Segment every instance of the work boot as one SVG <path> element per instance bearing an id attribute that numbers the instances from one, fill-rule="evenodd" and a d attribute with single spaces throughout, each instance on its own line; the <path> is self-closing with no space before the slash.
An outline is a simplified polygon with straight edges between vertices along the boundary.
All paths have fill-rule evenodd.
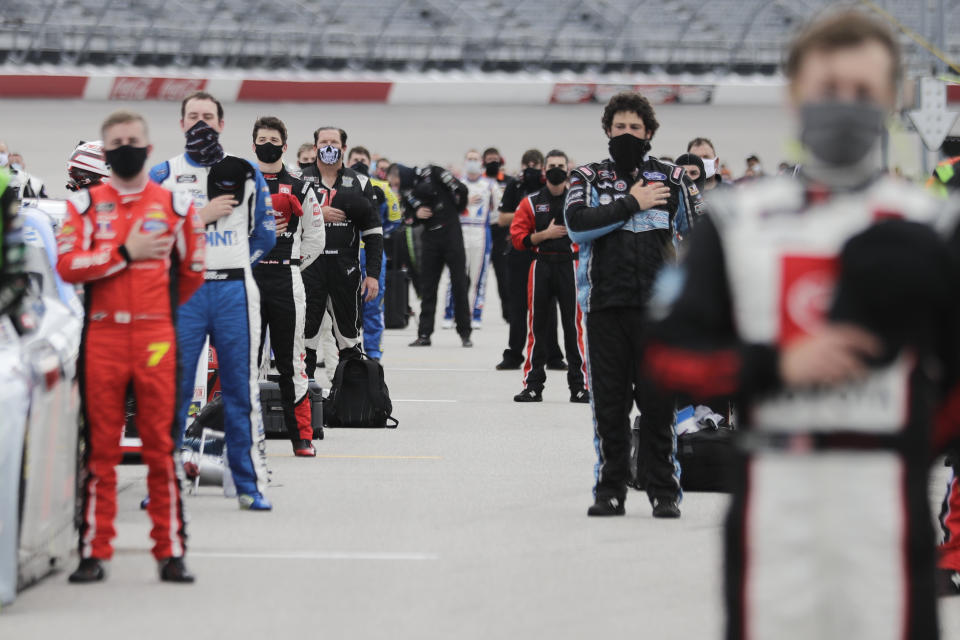
<path id="1" fill-rule="evenodd" d="M 652 513 L 654 518 L 679 518 L 681 513 L 676 499 L 669 499 L 655 498 L 651 501 L 652 505 Z"/>
<path id="2" fill-rule="evenodd" d="M 514 396 L 514 402 L 542 402 L 542 393 L 530 388 L 525 388 L 522 392 Z"/>
<path id="3" fill-rule="evenodd" d="M 605 517 L 612 516 L 621 516 L 625 515 L 625 511 L 624 500 L 616 497 L 608 498 L 597 498 L 594 504 L 588 509 L 587 516 L 594 516 Z"/>
<path id="4" fill-rule="evenodd" d="M 589 392 L 585 389 L 582 388 L 575 391 L 571 391 L 570 400 L 571 403 L 580 403 L 589 404 L 590 400 Z"/>
<path id="5" fill-rule="evenodd" d="M 293 442 L 293 449 L 295 457 L 316 457 L 316 451 L 310 440 L 302 439 Z"/>
<path id="6" fill-rule="evenodd" d="M 159 576 L 161 581 L 179 583 L 193 583 L 195 578 L 186 567 L 182 557 L 169 557 L 158 561 Z"/>
<path id="7" fill-rule="evenodd" d="M 83 584 L 102 581 L 106 579 L 106 573 L 100 558 L 82 558 L 78 567 L 69 577 L 68 582 L 76 584 Z"/>
<path id="8" fill-rule="evenodd" d="M 430 337 L 424 336 L 419 336 L 416 340 L 410 343 L 409 346 L 412 347 L 431 346 L 432 343 Z"/>

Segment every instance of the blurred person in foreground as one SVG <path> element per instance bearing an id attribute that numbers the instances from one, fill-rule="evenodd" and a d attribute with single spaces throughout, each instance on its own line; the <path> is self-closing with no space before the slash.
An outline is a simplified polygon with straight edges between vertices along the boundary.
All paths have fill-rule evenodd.
<path id="1" fill-rule="evenodd" d="M 899 45 L 887 27 L 863 13 L 849 10 L 814 21 L 793 41 L 786 62 L 790 101 L 806 156 L 797 179 L 782 177 L 756 181 L 710 200 L 710 215 L 697 227 L 683 268 L 660 279 L 660 299 L 665 315 L 645 353 L 645 365 L 661 386 L 702 399 L 733 397 L 740 401 L 742 459 L 726 526 L 726 638 L 819 639 L 937 638 L 938 634 L 934 571 L 934 543 L 928 494 L 933 419 L 939 397 L 958 371 L 955 254 L 932 226 L 953 229 L 957 214 L 916 187 L 883 175 L 881 151 L 886 119 L 895 107 L 900 76 Z"/>
<path id="2" fill-rule="evenodd" d="M 86 434 L 79 553 L 81 562 L 69 579 L 73 583 L 97 582 L 107 577 L 103 564 L 112 558 L 117 485 L 116 466 L 121 460 L 120 439 L 124 423 L 127 387 L 132 384 L 138 408 L 137 423 L 142 444 L 150 498 L 148 512 L 152 522 L 153 551 L 162 581 L 194 582 L 183 562 L 186 537 L 179 478 L 174 462 L 178 379 L 176 322 L 179 304 L 188 300 L 204 283 L 204 230 L 188 196 L 169 192 L 149 180 L 145 164 L 151 148 L 144 118 L 130 111 L 117 111 L 102 124 L 105 157 L 112 170 L 109 182 L 78 191 L 68 201 L 67 218 L 58 238 L 58 272 L 67 282 L 84 284 L 86 312 L 80 375 Z"/>
<path id="3" fill-rule="evenodd" d="M 200 362 L 206 339 L 216 349 L 224 401 L 224 422 L 228 461 L 241 510 L 266 511 L 273 509 L 265 494 L 268 481 L 259 388 L 260 294 L 251 269 L 277 243 L 269 190 L 259 169 L 245 159 L 224 152 L 219 140 L 225 125 L 222 104 L 209 93 L 199 91 L 186 96 L 181 103 L 180 127 L 185 137 L 185 152 L 151 168 L 150 178 L 172 192 L 189 194 L 206 229 L 206 283 L 178 312 L 178 345 L 182 371 L 178 443 L 184 431 L 198 366 L 207 367 L 206 353 Z"/>
<path id="4" fill-rule="evenodd" d="M 547 184 L 537 192 L 526 197 L 517 208 L 510 229 L 513 246 L 519 250 L 531 250 L 535 257 L 529 272 L 528 315 L 529 333 L 523 375 L 523 390 L 513 398 L 515 402 L 540 402 L 546 379 L 546 346 L 551 308 L 559 307 L 565 347 L 569 363 L 567 379 L 571 403 L 589 403 L 589 393 L 585 387 L 584 345 L 582 313 L 577 301 L 575 268 L 578 258 L 577 246 L 571 242 L 564 222 L 564 206 L 567 193 L 568 159 L 564 152 L 554 149 L 545 156 L 545 173 Z"/>
<path id="5" fill-rule="evenodd" d="M 641 346 L 650 326 L 645 314 L 657 272 L 675 258 L 677 239 L 687 235 L 695 209 L 688 190 L 692 184 L 682 168 L 651 156 L 651 140 L 659 127 L 653 107 L 645 97 L 631 91 L 614 94 L 602 112 L 601 124 L 607 139 L 611 158 L 579 167 L 571 173 L 565 207 L 566 228 L 572 241 L 578 244 L 580 255 L 577 270 L 578 302 L 585 315 L 587 369 L 597 455 L 593 504 L 588 510 L 588 516 L 624 516 L 629 470 L 631 404 L 637 404 L 643 444 L 640 453 L 647 471 L 646 488 L 654 518 L 680 518 L 680 470 L 676 459 L 675 396 L 658 391 L 640 374 Z"/>
<path id="6" fill-rule="evenodd" d="M 942 595 L 960 595 L 960 445 L 956 445 L 947 454 L 947 462 L 951 468 L 948 484 L 939 515 L 939 520 L 943 537 L 939 550 L 938 569 L 938 587 Z M 941 153 L 947 158 L 937 165 L 925 187 L 940 197 L 957 197 L 960 192 L 960 137 L 947 137 L 941 148 Z"/>
<path id="7" fill-rule="evenodd" d="M 287 148 L 287 129 L 281 119 L 271 116 L 262 116 L 255 121 L 252 133 L 252 147 L 270 194 L 276 229 L 276 246 L 253 267 L 253 274 L 260 292 L 260 337 L 258 357 L 269 362 L 272 351 L 276 364 L 285 426 L 296 457 L 314 457 L 311 399 L 308 392 L 308 380 L 305 370 L 304 328 L 306 308 L 306 296 L 301 272 L 316 260 L 324 248 L 325 232 L 319 201 L 312 186 L 299 178 L 299 171 L 291 173 L 283 165 L 283 155 Z M 263 354 L 268 328 L 270 338 L 269 351 Z"/>

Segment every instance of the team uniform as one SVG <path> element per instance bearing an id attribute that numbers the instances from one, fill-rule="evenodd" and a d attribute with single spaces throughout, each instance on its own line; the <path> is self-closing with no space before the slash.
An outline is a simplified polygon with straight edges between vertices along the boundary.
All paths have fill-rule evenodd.
<path id="1" fill-rule="evenodd" d="M 356 350 L 360 342 L 362 274 L 359 255 L 361 238 L 368 248 L 367 275 L 379 280 L 383 258 L 383 232 L 379 216 L 373 206 L 374 193 L 370 178 L 347 168 L 340 167 L 334 185 L 324 185 L 316 165 L 304 168 L 303 179 L 313 185 L 321 206 L 332 206 L 343 210 L 347 219 L 343 222 L 325 223 L 326 241 L 323 253 L 303 274 L 307 295 L 307 311 L 305 327 L 307 375 L 313 379 L 316 366 L 320 327 L 325 312 L 329 312 L 333 322 L 333 331 L 342 357 L 349 350 Z"/>
<path id="2" fill-rule="evenodd" d="M 449 269 L 454 302 L 456 329 L 462 339 L 467 340 L 471 333 L 471 316 L 467 292 L 466 261 L 464 247 L 464 239 L 460 224 L 461 213 L 467 204 L 467 188 L 448 171 L 432 164 L 416 169 L 416 176 L 411 184 L 404 185 L 401 195 L 408 217 L 423 228 L 423 248 L 421 268 L 421 309 L 418 331 L 419 338 L 428 338 L 433 334 L 439 282 L 445 265 Z M 427 206 L 433 210 L 433 216 L 424 220 L 415 217 L 417 209 Z"/>
<path id="3" fill-rule="evenodd" d="M 687 233 L 695 207 L 689 192 L 690 185 L 683 168 L 646 156 L 635 175 L 620 175 L 612 159 L 583 166 L 571 172 L 565 208 L 565 218 L 570 239 L 578 244 L 577 288 L 579 305 L 586 315 L 586 360 L 598 458 L 594 492 L 597 500 L 614 500 L 621 506 L 625 499 L 629 472 L 630 427 L 628 422 L 632 394 L 640 413 L 640 427 L 645 445 L 641 450 L 649 476 L 646 487 L 650 500 L 672 501 L 680 498 L 679 469 L 676 459 L 676 437 L 673 427 L 675 409 L 673 396 L 657 392 L 639 372 L 642 344 L 648 330 L 646 311 L 657 272 L 674 257 L 676 238 Z M 661 182 L 671 190 L 666 205 L 643 211 L 628 190 L 636 181 Z"/>
<path id="4" fill-rule="evenodd" d="M 568 236 L 547 240 L 533 246 L 530 237 L 533 233 L 545 230 L 553 220 L 563 224 L 566 189 L 559 196 L 553 196 L 545 186 L 538 192 L 525 198 L 517 209 L 511 227 L 512 244 L 518 250 L 532 250 L 535 256 L 528 277 L 528 340 L 523 375 L 524 388 L 541 392 L 546 379 L 547 340 L 550 312 L 555 300 L 559 305 L 561 322 L 564 334 L 565 349 L 568 359 L 567 380 L 571 393 L 575 394 L 585 388 L 584 343 L 582 329 L 582 314 L 577 301 L 575 266 L 579 256 L 577 248 Z"/>
<path id="5" fill-rule="evenodd" d="M 383 308 L 386 283 L 386 252 L 384 251 L 380 270 L 378 295 L 372 300 L 363 302 L 362 314 L 364 351 L 372 358 L 381 359 L 383 354 L 384 313 Z M 403 222 L 399 204 L 399 200 L 387 181 L 371 178 L 370 180 L 376 195 L 376 205 L 381 221 L 385 245 L 386 237 L 393 233 Z M 361 271 L 366 277 L 366 245 L 361 241 Z"/>
<path id="6" fill-rule="evenodd" d="M 929 301 L 952 306 L 956 284 L 943 284 L 943 293 L 922 298 L 941 278 L 914 275 L 942 242 L 927 225 L 944 218 L 944 207 L 913 186 L 883 176 L 856 190 L 833 192 L 803 180 L 769 179 L 711 197 L 711 217 L 695 232 L 672 308 L 646 355 L 646 363 L 661 384 L 700 398 L 736 396 L 741 401 L 743 461 L 726 525 L 726 580 L 727 638 L 937 638 L 931 518 L 927 495 L 932 421 L 940 371 L 956 373 L 956 364 L 942 364 L 955 353 L 956 329 Z M 796 389 L 782 388 L 778 362 L 784 346 L 815 331 L 827 318 L 860 325 L 884 340 L 884 354 L 873 361 L 866 377 L 852 383 Z M 932 236 L 934 251 L 917 250 L 912 237 Z M 869 295 L 882 301 L 883 313 L 860 301 Z"/>
<path id="7" fill-rule="evenodd" d="M 308 398 L 308 380 L 305 369 L 304 325 L 306 309 L 306 297 L 301 272 L 317 259 L 324 247 L 325 233 L 319 202 L 311 185 L 281 168 L 280 173 L 263 175 L 273 200 L 273 211 L 277 220 L 282 219 L 288 224 L 285 230 L 278 234 L 275 247 L 253 267 L 253 276 L 259 288 L 261 301 L 260 321 L 261 325 L 259 354 L 262 359 L 266 332 L 268 327 L 270 331 L 270 347 L 275 357 L 285 424 L 292 441 L 312 439 L 311 403 Z M 285 199 L 293 198 L 297 204 Z"/>
<path id="8" fill-rule="evenodd" d="M 158 559 L 184 556 L 186 535 L 174 454 L 177 435 L 177 334 L 175 327 L 178 303 L 191 298 L 204 282 L 204 240 L 201 224 L 188 199 L 148 182 L 141 193 L 121 194 L 108 183 L 78 192 L 67 203 L 67 218 L 59 234 L 57 270 L 66 282 L 85 284 L 85 316 L 80 371 L 86 441 L 79 550 L 81 558 L 112 558 L 117 486 L 116 466 L 121 460 L 120 441 L 125 420 L 126 392 L 131 384 L 138 407 L 137 420 L 150 497 L 148 512 L 152 521 L 153 555 Z M 171 255 L 163 260 L 130 261 L 123 243 L 134 223 L 141 222 L 143 232 L 165 231 L 176 238 Z"/>
<path id="9" fill-rule="evenodd" d="M 482 321 L 482 317 L 492 244 L 492 239 L 490 226 L 491 216 L 495 216 L 500 198 L 499 188 L 495 180 L 480 175 L 474 181 L 465 176 L 461 180 L 468 188 L 468 205 L 459 219 L 464 239 L 464 245 L 471 311 L 474 328 L 478 327 Z M 444 321 L 452 321 L 454 316 L 452 286 L 447 286 Z"/>
<path id="10" fill-rule="evenodd" d="M 224 403 L 228 462 L 238 494 L 245 496 L 263 495 L 268 481 L 258 379 L 258 349 L 260 337 L 260 295 L 250 267 L 271 250 L 276 241 L 269 191 L 260 171 L 246 160 L 228 155 L 211 167 L 198 165 L 185 153 L 153 167 L 150 172 L 151 179 L 174 193 L 188 193 L 198 209 L 207 204 L 209 197 L 228 186 L 239 203 L 231 213 L 206 226 L 206 267 L 205 284 L 178 312 L 178 344 L 182 370 L 179 442 L 184 430 L 198 363 L 207 335 L 217 352 Z M 226 184 L 217 185 L 221 171 L 225 173 Z"/>

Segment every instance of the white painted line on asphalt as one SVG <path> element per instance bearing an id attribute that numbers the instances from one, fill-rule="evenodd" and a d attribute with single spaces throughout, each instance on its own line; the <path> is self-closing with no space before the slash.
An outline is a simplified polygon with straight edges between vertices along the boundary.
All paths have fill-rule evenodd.
<path id="1" fill-rule="evenodd" d="M 449 399 L 392 399 L 392 402 L 408 402 L 431 403 L 455 403 L 459 400 Z"/>
<path id="2" fill-rule="evenodd" d="M 190 551 L 190 557 L 197 558 L 226 559 L 275 560 L 364 560 L 387 561 L 426 561 L 439 560 L 440 556 L 434 553 L 406 552 L 361 552 L 339 551 L 309 551 L 287 552 L 216 552 Z"/>

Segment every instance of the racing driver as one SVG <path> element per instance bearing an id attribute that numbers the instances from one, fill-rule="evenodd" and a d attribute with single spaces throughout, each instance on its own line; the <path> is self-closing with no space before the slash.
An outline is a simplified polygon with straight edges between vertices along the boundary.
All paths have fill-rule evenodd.
<path id="1" fill-rule="evenodd" d="M 102 129 L 106 159 L 111 168 L 110 182 L 77 191 L 68 202 L 67 219 L 58 237 L 58 272 L 69 283 L 84 283 L 86 312 L 80 376 L 86 432 L 86 444 L 79 568 L 68 577 L 71 583 L 93 583 L 106 577 L 103 562 L 112 558 L 117 487 L 116 466 L 121 459 L 120 440 L 125 419 L 126 391 L 132 383 L 138 409 L 137 423 L 143 444 L 143 459 L 148 469 L 149 513 L 152 522 L 153 554 L 158 562 L 161 581 L 194 582 L 183 562 L 186 535 L 178 476 L 173 455 L 177 400 L 177 344 L 175 325 L 177 307 L 202 286 L 204 274 L 204 230 L 188 196 L 173 194 L 150 181 L 144 164 L 151 150 L 145 120 L 133 111 L 116 111 L 103 122 Z"/>

